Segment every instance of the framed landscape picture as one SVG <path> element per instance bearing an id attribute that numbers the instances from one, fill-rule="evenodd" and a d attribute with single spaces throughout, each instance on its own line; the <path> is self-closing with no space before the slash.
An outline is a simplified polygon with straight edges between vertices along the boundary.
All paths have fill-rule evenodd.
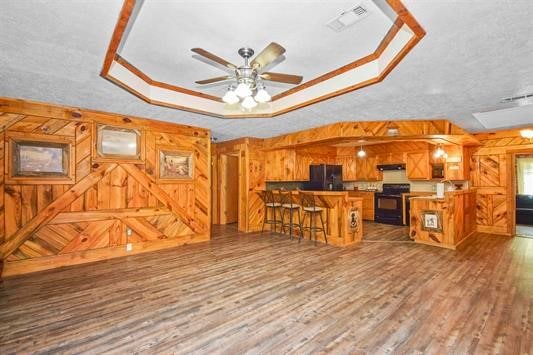
<path id="1" fill-rule="evenodd" d="M 47 137 L 43 140 L 26 139 L 22 137 L 9 137 L 8 154 L 8 182 L 14 182 L 24 184 L 38 184 L 45 180 L 49 183 L 63 183 L 67 184 L 73 182 L 73 157 L 71 151 L 72 142 L 61 140 L 54 141 Z"/>
<path id="2" fill-rule="evenodd" d="M 442 225 L 442 211 L 424 210 L 421 212 L 422 230 L 426 231 L 430 231 L 442 233 L 443 232 Z"/>
<path id="3" fill-rule="evenodd" d="M 125 160 L 138 161 L 142 160 L 143 156 L 142 132 L 137 129 L 125 128 L 99 124 L 96 128 L 96 155 L 98 160 L 110 160 L 114 161 L 119 160 Z"/>
<path id="4" fill-rule="evenodd" d="M 192 180 L 194 176 L 194 156 L 192 151 L 185 151 L 179 150 L 179 151 L 163 149 L 158 149 L 158 165 L 157 169 L 158 173 L 158 180 L 164 182 L 177 182 L 187 180 Z"/>

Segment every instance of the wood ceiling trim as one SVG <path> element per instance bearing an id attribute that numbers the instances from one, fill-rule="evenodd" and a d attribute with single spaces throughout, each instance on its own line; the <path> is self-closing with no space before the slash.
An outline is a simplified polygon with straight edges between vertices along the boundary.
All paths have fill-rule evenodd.
<path id="1" fill-rule="evenodd" d="M 101 72 L 101 76 L 106 77 L 122 40 L 124 34 L 132 13 L 136 3 L 136 0 L 124 0 L 124 2 L 117 22 L 107 50 L 103 65 Z"/>
<path id="2" fill-rule="evenodd" d="M 142 79 L 150 85 L 166 89 L 177 92 L 212 100 L 219 102 L 223 102 L 220 97 L 215 96 L 184 88 L 158 81 L 154 80 L 146 74 L 136 67 L 129 62 L 117 53 L 114 60 L 123 66 Z"/>
<path id="3" fill-rule="evenodd" d="M 374 54 L 377 58 L 379 58 L 384 51 L 399 31 L 403 25 L 404 23 L 402 19 L 398 17 L 393 24 L 385 36 L 379 44 L 376 49 L 374 53 Z"/>
<path id="4" fill-rule="evenodd" d="M 374 52 L 366 56 L 332 71 L 271 97 L 273 102 L 316 85 L 369 63 L 378 60 L 399 32 L 405 23 L 413 33 L 412 37 L 376 77 L 355 84 L 275 111 L 266 113 L 234 114 L 223 114 L 158 100 L 154 100 L 141 93 L 119 79 L 108 74 L 114 60 L 149 85 L 184 94 L 223 103 L 220 97 L 215 96 L 154 80 L 117 53 L 124 36 L 129 21 L 133 21 L 131 16 L 137 0 L 125 0 L 107 51 L 101 75 L 134 95 L 151 104 L 222 118 L 270 118 L 301 108 L 371 85 L 381 82 L 399 63 L 425 35 L 425 31 L 414 17 L 405 7 L 400 0 L 387 0 L 388 4 L 398 16 L 391 27 Z"/>

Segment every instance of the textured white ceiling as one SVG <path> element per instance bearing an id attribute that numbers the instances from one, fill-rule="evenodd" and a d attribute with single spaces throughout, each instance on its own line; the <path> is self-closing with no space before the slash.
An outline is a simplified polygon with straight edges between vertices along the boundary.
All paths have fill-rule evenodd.
<path id="1" fill-rule="evenodd" d="M 106 49 L 122 4 L 122 0 L 54 0 L 2 0 L 0 15 L 0 96 L 16 97 L 134 115 L 210 128 L 220 140 L 244 136 L 266 137 L 340 121 L 407 119 L 448 118 L 468 130 L 484 130 L 483 125 L 473 117 L 472 113 L 513 107 L 517 104 L 499 104 L 501 97 L 512 96 L 533 84 L 533 0 L 405 0 L 404 3 L 428 32 L 420 42 L 382 83 L 366 88 L 270 119 L 221 119 L 150 105 L 103 79 L 99 75 Z M 265 7 L 277 7 L 280 1 L 264 2 Z M 212 21 L 216 21 L 216 14 L 205 13 Z M 205 76 L 203 70 L 197 74 L 200 79 Z M 245 41 L 253 44 L 256 39 L 251 38 Z M 510 121 L 503 126 L 512 126 L 514 122 Z M 216 32 L 207 35 L 217 36 Z"/>
<path id="2" fill-rule="evenodd" d="M 273 41 L 287 48 L 286 59 L 271 69 L 276 72 L 302 75 L 308 81 L 372 53 L 391 27 L 392 21 L 370 0 L 361 2 L 370 14 L 361 21 L 341 32 L 335 32 L 324 24 L 361 1 L 348 0 L 320 2 L 316 1 L 279 1 L 273 6 L 266 6 L 263 0 L 232 2 L 217 1 L 175 2 L 150 0 L 144 2 L 136 18 L 119 54 L 153 79 L 222 97 L 227 88 L 220 85 L 196 85 L 194 81 L 224 75 L 230 73 L 194 58 L 190 48 L 201 47 L 239 66 L 243 64 L 243 59 L 236 53 L 239 48 L 249 46 L 258 54 L 266 45 Z M 287 85 L 277 85 L 267 82 L 270 94 L 276 94 L 293 86 Z"/>

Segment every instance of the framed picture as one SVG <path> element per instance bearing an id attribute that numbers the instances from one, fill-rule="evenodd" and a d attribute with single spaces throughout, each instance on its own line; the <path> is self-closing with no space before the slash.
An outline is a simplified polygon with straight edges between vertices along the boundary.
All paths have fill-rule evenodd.
<path id="1" fill-rule="evenodd" d="M 142 132 L 137 129 L 118 127 L 101 124 L 96 124 L 96 160 L 111 160 L 113 161 L 120 160 L 142 161 L 143 157 L 143 139 Z"/>
<path id="2" fill-rule="evenodd" d="M 430 231 L 442 233 L 443 229 L 442 228 L 442 211 L 426 210 L 421 211 L 422 230 L 426 231 Z"/>
<path id="3" fill-rule="evenodd" d="M 359 231 L 360 222 L 359 215 L 359 211 L 355 208 L 351 208 L 348 212 L 348 216 L 347 220 L 348 224 L 348 228 L 351 233 L 354 233 Z"/>
<path id="4" fill-rule="evenodd" d="M 160 149 L 158 151 L 158 158 L 157 177 L 159 181 L 165 182 L 177 182 L 187 180 L 192 180 L 194 177 L 194 156 L 192 151 Z"/>
<path id="5" fill-rule="evenodd" d="M 71 153 L 72 142 L 71 139 L 63 138 L 54 139 L 46 136 L 41 140 L 37 137 L 33 137 L 29 139 L 19 135 L 10 135 L 8 138 L 8 158 L 6 162 L 8 175 L 7 179 L 7 183 L 36 184 L 43 183 L 43 180 L 51 184 L 55 183 L 68 184 L 74 182 L 74 158 Z"/>

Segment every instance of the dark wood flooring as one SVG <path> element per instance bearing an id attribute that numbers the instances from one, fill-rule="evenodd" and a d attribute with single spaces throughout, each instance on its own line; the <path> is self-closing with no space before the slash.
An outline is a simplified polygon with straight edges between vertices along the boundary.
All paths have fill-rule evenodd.
<path id="1" fill-rule="evenodd" d="M 321 245 L 316 247 L 309 241 L 298 242 L 279 235 L 241 234 L 230 228 L 216 228 L 212 241 L 155 252 L 7 279 L 0 290 L 0 353 L 215 353 L 236 354 L 246 352 L 253 354 L 361 353 L 458 354 L 533 354 L 533 240 L 477 234 L 462 244 L 460 250 L 454 251 L 412 243 L 378 243 L 364 242 L 347 249 Z"/>

